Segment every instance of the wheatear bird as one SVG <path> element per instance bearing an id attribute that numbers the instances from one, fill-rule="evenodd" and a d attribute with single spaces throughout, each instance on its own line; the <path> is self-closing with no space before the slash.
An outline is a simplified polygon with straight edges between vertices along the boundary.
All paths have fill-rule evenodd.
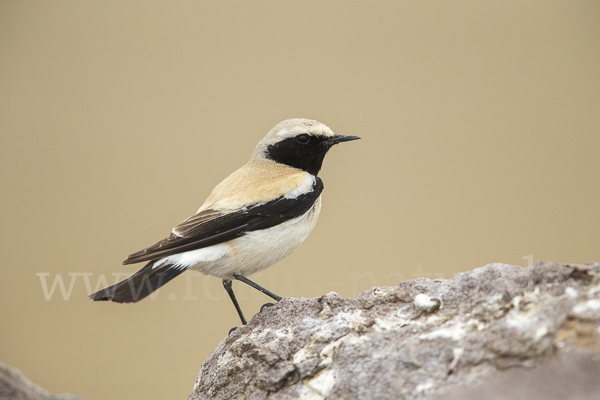
<path id="1" fill-rule="evenodd" d="M 359 137 L 336 135 L 329 127 L 315 120 L 301 119 L 290 119 L 277 124 L 257 145 L 248 163 L 236 171 L 215 187 L 209 197 L 196 213 L 176 226 L 166 238 L 151 246 L 128 256 L 123 265 L 147 261 L 144 267 L 129 278 L 89 296 L 93 301 L 108 300 L 121 303 L 137 302 L 188 269 L 192 269 L 220 278 L 244 325 L 246 321 L 232 289 L 232 279 L 242 281 L 278 301 L 280 297 L 249 280 L 247 276 L 268 268 L 293 252 L 307 237 L 314 227 L 321 209 L 321 193 L 324 187 L 322 180 L 317 176 L 327 151 L 337 143 L 359 139 Z"/>

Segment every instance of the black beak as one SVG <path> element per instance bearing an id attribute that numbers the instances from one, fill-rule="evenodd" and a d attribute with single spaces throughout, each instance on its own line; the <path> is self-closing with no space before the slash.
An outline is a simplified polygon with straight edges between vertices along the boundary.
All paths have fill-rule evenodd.
<path id="1" fill-rule="evenodd" d="M 332 145 L 335 144 L 343 142 L 351 141 L 361 139 L 360 137 L 351 135 L 333 135 L 327 139 L 327 142 Z"/>

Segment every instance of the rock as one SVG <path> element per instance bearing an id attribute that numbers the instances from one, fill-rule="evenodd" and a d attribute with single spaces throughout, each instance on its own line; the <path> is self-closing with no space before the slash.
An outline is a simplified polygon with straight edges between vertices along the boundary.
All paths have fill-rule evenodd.
<path id="1" fill-rule="evenodd" d="M 284 299 L 275 306 L 266 308 L 220 343 L 203 364 L 189 400 L 204 399 L 422 399 L 538 398 L 555 399 L 568 387 L 569 399 L 598 399 L 599 389 L 596 377 L 600 370 L 600 264 L 568 265 L 541 262 L 525 268 L 503 264 L 492 264 L 458 275 L 449 280 L 422 278 L 403 282 L 397 287 L 375 287 L 351 299 L 344 299 L 332 292 L 318 299 Z M 553 385 L 562 385 L 562 389 L 551 389 Z"/>
<path id="2" fill-rule="evenodd" d="M 22 374 L 22 372 L 0 361 L 0 400 L 83 400 L 80 398 L 72 395 L 64 394 L 53 396 L 48 392 L 33 383 Z"/>
<path id="3" fill-rule="evenodd" d="M 451 394 L 438 397 L 439 400 L 503 400 L 507 399 L 516 400 L 530 400 L 534 399 L 553 400 L 594 400 L 600 398 L 600 364 L 599 359 L 589 355 L 575 353 L 562 355 L 548 365 L 543 365 L 538 368 L 524 370 L 518 367 L 492 377 L 483 384 L 459 387 Z"/>

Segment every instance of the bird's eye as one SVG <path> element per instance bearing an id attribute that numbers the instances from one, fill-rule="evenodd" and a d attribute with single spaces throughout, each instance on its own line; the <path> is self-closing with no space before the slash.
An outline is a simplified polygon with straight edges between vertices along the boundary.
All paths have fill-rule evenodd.
<path id="1" fill-rule="evenodd" d="M 297 136 L 297 141 L 301 144 L 307 144 L 309 141 L 309 136 L 304 134 Z"/>

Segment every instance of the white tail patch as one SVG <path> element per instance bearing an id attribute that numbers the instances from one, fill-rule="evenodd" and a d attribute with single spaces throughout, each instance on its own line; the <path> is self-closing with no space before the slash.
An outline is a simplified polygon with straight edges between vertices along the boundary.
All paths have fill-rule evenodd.
<path id="1" fill-rule="evenodd" d="M 204 248 L 181 253 L 166 257 L 155 262 L 152 268 L 157 268 L 166 263 L 173 264 L 175 268 L 186 269 L 200 263 L 215 261 L 221 258 L 227 254 L 229 250 L 229 247 L 226 243 L 222 243 Z"/>

